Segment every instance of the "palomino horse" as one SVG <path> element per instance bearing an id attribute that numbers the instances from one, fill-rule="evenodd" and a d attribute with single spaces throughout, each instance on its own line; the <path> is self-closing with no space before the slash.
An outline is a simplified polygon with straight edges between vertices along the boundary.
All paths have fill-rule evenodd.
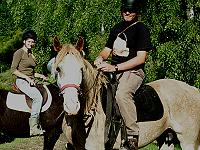
<path id="1" fill-rule="evenodd" d="M 57 81 L 64 98 L 64 110 L 67 114 L 66 119 L 78 115 L 80 115 L 84 121 L 82 125 L 77 122 L 76 129 L 72 130 L 74 131 L 78 130 L 79 134 L 73 134 L 72 132 L 72 140 L 77 135 L 78 135 L 80 140 L 81 134 L 79 129 L 85 122 L 85 125 L 92 124 L 91 128 L 86 127 L 85 132 L 82 131 L 83 135 L 86 140 L 82 142 L 83 146 L 76 146 L 75 149 L 100 150 L 104 150 L 104 139 L 105 121 L 106 117 L 102 107 L 102 88 L 106 83 L 106 77 L 96 69 L 86 60 L 82 57 L 77 48 L 69 44 L 60 45 L 59 41 L 58 43 L 54 43 L 55 47 L 59 47 L 54 67 L 57 71 Z M 139 122 L 140 131 L 139 142 L 139 147 L 142 147 L 150 143 L 160 136 L 166 129 L 170 128 L 175 131 L 180 142 L 181 148 L 184 150 L 195 150 L 200 149 L 199 145 L 200 121 L 200 94 L 198 89 L 183 82 L 172 79 L 160 79 L 147 84 L 155 90 L 159 97 L 163 108 L 163 114 L 159 120 L 151 121 Z M 85 116 L 89 116 L 90 119 L 85 119 Z M 83 44 L 83 40 L 81 40 L 79 44 Z M 74 121 L 68 121 L 68 125 Z M 78 47 L 84 47 L 82 45 Z M 75 142 L 74 145 L 79 142 Z"/>
<path id="2" fill-rule="evenodd" d="M 29 122 L 30 113 L 28 105 L 22 105 L 25 104 L 26 104 L 26 102 L 24 103 L 25 99 L 23 94 L 14 94 L 8 91 L 4 90 L 0 90 L 0 132 L 10 136 L 13 137 L 29 137 L 30 133 Z M 47 86 L 49 92 L 48 95 L 48 100 L 46 104 L 44 104 L 44 111 L 41 112 L 40 117 L 41 127 L 42 125 L 43 130 L 45 130 L 44 137 L 44 145 L 43 149 L 46 150 L 53 150 L 55 144 L 59 137 L 62 132 L 62 124 L 64 116 L 63 109 L 63 97 L 58 95 L 60 91 L 59 91 L 58 87 L 52 84 Z M 27 106 L 27 108 L 25 107 L 23 106 Z"/>

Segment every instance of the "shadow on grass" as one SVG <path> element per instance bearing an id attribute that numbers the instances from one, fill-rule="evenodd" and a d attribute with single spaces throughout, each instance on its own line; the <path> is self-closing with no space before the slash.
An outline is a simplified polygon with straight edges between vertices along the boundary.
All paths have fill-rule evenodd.
<path id="1" fill-rule="evenodd" d="M 9 143 L 13 141 L 14 141 L 15 138 L 7 135 L 5 135 L 2 133 L 0 133 L 0 144 Z"/>

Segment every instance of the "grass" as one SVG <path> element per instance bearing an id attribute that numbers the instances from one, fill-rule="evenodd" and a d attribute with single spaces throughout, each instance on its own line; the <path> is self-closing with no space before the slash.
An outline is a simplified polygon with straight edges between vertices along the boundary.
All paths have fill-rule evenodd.
<path id="1" fill-rule="evenodd" d="M 0 150 L 42 150 L 43 148 L 43 137 L 40 137 L 36 136 L 38 137 L 26 138 L 17 138 L 13 141 L 9 143 L 0 144 Z M 63 143 L 59 145 L 58 145 L 56 149 L 57 150 L 64 150 L 64 143 Z M 63 148 L 58 148 L 61 147 Z"/>
<path id="2" fill-rule="evenodd" d="M 43 137 L 33 137 L 31 138 L 17 138 L 13 141 L 10 143 L 0 144 L 0 150 L 42 150 L 43 146 Z M 65 150 L 65 135 L 64 137 L 63 133 L 57 142 L 55 146 L 54 150 Z M 140 149 L 141 150 L 158 150 L 158 148 L 155 143 L 152 143 Z M 178 145 L 177 147 L 176 145 L 175 150 L 181 150 L 181 149 Z"/>
<path id="3" fill-rule="evenodd" d="M 13 141 L 9 143 L 5 143 L 0 145 L 0 149 L 3 150 L 19 150 L 32 149 L 30 150 L 36 149 L 36 145 L 38 149 L 38 150 L 42 149 L 42 145 L 43 146 L 38 137 L 34 139 L 32 138 L 17 138 Z"/>

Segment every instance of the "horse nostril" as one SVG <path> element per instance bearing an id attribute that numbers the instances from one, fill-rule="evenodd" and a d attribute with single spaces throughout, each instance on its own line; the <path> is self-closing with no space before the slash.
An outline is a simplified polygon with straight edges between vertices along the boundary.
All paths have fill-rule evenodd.
<path id="1" fill-rule="evenodd" d="M 59 67 L 57 67 L 56 70 L 58 72 L 60 72 L 61 71 Z"/>

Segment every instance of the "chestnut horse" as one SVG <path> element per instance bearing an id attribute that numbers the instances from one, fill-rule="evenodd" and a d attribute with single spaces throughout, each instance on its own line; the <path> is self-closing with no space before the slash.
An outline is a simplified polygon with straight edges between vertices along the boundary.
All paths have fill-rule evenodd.
<path id="1" fill-rule="evenodd" d="M 106 117 L 102 107 L 103 98 L 102 90 L 103 86 L 106 85 L 107 80 L 105 76 L 95 68 L 86 60 L 80 54 L 79 50 L 82 50 L 83 44 L 83 38 L 76 47 L 70 44 L 60 45 L 59 41 L 55 39 L 54 47 L 57 48 L 58 54 L 53 65 L 53 72 L 57 70 L 57 82 L 62 92 L 64 100 L 64 110 L 66 113 L 67 125 L 71 125 L 71 127 L 67 126 L 66 131 L 70 142 L 75 145 L 75 149 L 102 150 L 105 148 L 105 121 Z M 139 122 L 140 133 L 139 136 L 139 147 L 142 147 L 150 143 L 160 136 L 166 129 L 171 128 L 177 134 L 182 150 L 195 150 L 200 149 L 199 144 L 200 140 L 200 94 L 198 89 L 185 83 L 184 82 L 172 79 L 160 79 L 146 84 L 154 89 L 159 97 L 163 108 L 163 113 L 161 118 L 154 121 Z M 80 144 L 81 139 L 82 141 L 82 145 L 76 146 L 76 144 Z M 72 140 L 75 138 L 80 141 Z M 76 127 L 74 130 L 72 126 Z M 75 134 L 76 130 L 79 132 Z M 75 117 L 75 119 L 69 119 Z M 77 122 L 74 124 L 74 120 Z"/>

